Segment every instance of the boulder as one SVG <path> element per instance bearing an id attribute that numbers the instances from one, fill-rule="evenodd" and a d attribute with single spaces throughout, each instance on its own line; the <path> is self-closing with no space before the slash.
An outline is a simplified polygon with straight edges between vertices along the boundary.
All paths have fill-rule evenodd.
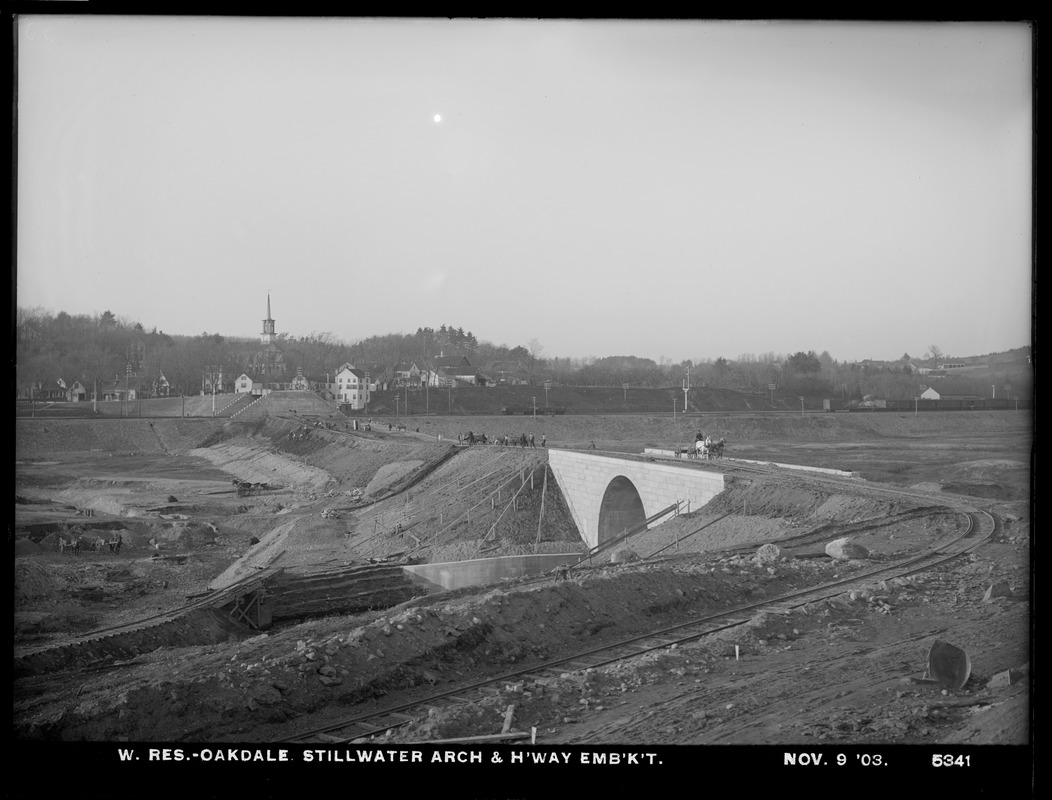
<path id="1" fill-rule="evenodd" d="M 759 564 L 768 564 L 776 562 L 782 556 L 782 551 L 777 545 L 771 544 L 765 544 L 758 549 L 756 553 L 756 559 Z"/>
<path id="2" fill-rule="evenodd" d="M 845 537 L 832 541 L 826 545 L 825 552 L 831 557 L 837 560 L 861 559 L 869 557 L 869 551 L 864 547 L 854 542 L 849 537 Z"/>
<path id="3" fill-rule="evenodd" d="M 639 560 L 639 555 L 633 550 L 629 548 L 620 548 L 613 553 L 610 559 L 612 563 L 627 563 L 637 561 Z"/>
<path id="4" fill-rule="evenodd" d="M 996 674 L 988 681 L 987 688 L 991 689 L 1006 688 L 1019 682 L 1028 674 L 1023 669 L 1009 669 Z"/>
<path id="5" fill-rule="evenodd" d="M 1012 597 L 1013 593 L 1008 583 L 1003 581 L 999 581 L 988 587 L 983 599 L 984 602 L 990 602 L 994 599 L 1000 597 Z"/>

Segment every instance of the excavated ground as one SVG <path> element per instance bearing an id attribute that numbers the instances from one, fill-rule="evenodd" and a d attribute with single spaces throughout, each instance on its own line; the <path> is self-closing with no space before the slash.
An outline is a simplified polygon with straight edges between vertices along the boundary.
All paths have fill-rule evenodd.
<path id="1" fill-rule="evenodd" d="M 831 490 L 795 475 L 734 475 L 727 490 L 706 507 L 640 534 L 610 562 L 578 570 L 568 582 L 548 576 L 418 598 L 386 611 L 312 619 L 257 635 L 210 623 L 173 627 L 151 651 L 72 658 L 43 674 L 25 674 L 15 681 L 14 729 L 17 738 L 122 741 L 259 741 L 281 738 L 375 706 L 511 670 L 723 608 L 739 606 L 901 557 L 959 528 L 962 516 L 935 508 L 944 492 L 965 495 L 1003 520 L 1003 537 L 968 560 L 781 616 L 759 614 L 744 632 L 557 678 L 508 682 L 499 696 L 456 711 L 436 707 L 387 740 L 421 741 L 498 732 L 511 705 L 516 729 L 535 727 L 544 743 L 1024 742 L 1028 737 L 1028 679 L 990 683 L 991 676 L 1029 664 L 1030 417 L 980 412 L 921 416 L 888 415 L 705 419 L 706 431 L 737 431 L 729 455 L 867 471 L 865 455 L 881 457 L 868 476 L 928 492 L 930 500 L 892 500 L 849 487 Z M 260 567 L 352 564 L 389 555 L 431 561 L 532 552 L 576 552 L 582 547 L 557 488 L 543 483 L 542 449 L 477 447 L 450 452 L 457 433 L 481 426 L 473 420 L 428 420 L 418 433 L 317 429 L 297 440 L 300 421 L 194 426 L 182 420 L 117 433 L 79 421 L 19 422 L 16 455 L 15 656 L 70 641 L 73 635 L 162 612 Z M 668 446 L 691 435 L 682 421 L 604 417 L 541 419 L 549 443 L 638 452 L 644 446 Z M 929 644 L 938 637 L 968 651 L 974 669 L 968 685 L 953 693 L 919 682 Z M 866 561 L 838 562 L 823 556 L 821 541 L 790 547 L 773 564 L 756 560 L 754 548 L 820 527 L 832 538 L 847 533 L 871 552 Z M 121 552 L 58 553 L 58 537 L 108 538 L 123 536 Z M 233 477 L 269 487 L 241 498 L 230 483 Z M 1003 581 L 1008 594 L 984 602 L 988 587 Z"/>

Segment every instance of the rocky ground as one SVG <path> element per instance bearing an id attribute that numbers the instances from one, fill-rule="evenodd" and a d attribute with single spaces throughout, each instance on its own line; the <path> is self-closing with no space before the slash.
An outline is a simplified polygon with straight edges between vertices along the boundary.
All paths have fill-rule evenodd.
<path id="1" fill-rule="evenodd" d="M 1030 583 L 1030 420 L 1004 411 L 933 415 L 827 415 L 810 418 L 551 418 L 535 426 L 554 445 L 633 451 L 689 439 L 696 426 L 729 438 L 729 455 L 857 470 L 870 482 L 923 490 L 931 500 L 888 499 L 862 491 L 822 488 L 793 477 L 739 475 L 710 506 L 653 529 L 630 543 L 638 561 L 596 563 L 563 582 L 549 576 L 421 598 L 382 612 L 311 619 L 255 636 L 206 621 L 171 632 L 158 649 L 77 662 L 15 680 L 14 728 L 17 739 L 133 741 L 267 741 L 392 701 L 517 668 L 723 608 L 739 606 L 906 555 L 961 525 L 960 515 L 937 510 L 941 495 L 963 495 L 1003 520 L 1002 537 L 968 559 L 898 582 L 870 587 L 784 615 L 757 614 L 744 632 L 648 654 L 610 667 L 505 683 L 499 694 L 460 709 L 434 707 L 386 738 L 395 743 L 498 733 L 510 711 L 515 729 L 537 729 L 538 741 L 551 744 L 1021 743 L 1029 739 Z M 79 421 L 19 422 L 16 466 L 15 657 L 81 633 L 170 609 L 247 565 L 343 564 L 400 553 L 434 561 L 477 555 L 500 510 L 485 494 L 542 462 L 543 454 L 491 447 L 446 454 L 460 429 L 483 427 L 474 419 L 428 419 L 419 433 L 316 431 L 306 440 L 292 439 L 296 422 L 194 427 L 181 419 L 178 430 L 98 431 Z M 821 526 L 850 534 L 870 551 L 866 560 L 839 562 L 824 556 L 820 543 L 787 548 L 773 564 L 756 559 L 756 548 Z M 936 638 L 964 649 L 972 661 L 971 679 L 958 691 L 921 681 L 928 649 Z M 539 482 L 495 538 L 496 554 L 534 551 L 541 498 Z M 549 494 L 542 545 L 549 553 L 579 550 L 568 514 Z M 109 538 L 123 536 L 122 551 L 57 552 L 58 537 Z M 233 491 L 232 477 L 279 486 L 242 498 Z M 731 510 L 734 514 L 692 533 Z"/>

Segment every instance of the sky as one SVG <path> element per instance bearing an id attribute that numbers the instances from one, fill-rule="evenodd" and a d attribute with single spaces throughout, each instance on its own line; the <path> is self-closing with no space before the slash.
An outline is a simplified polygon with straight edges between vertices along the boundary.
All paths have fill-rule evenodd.
<path id="1" fill-rule="evenodd" d="M 112 313 L 173 334 L 259 335 L 269 293 L 277 330 L 297 337 L 326 331 L 346 342 L 447 324 L 499 345 L 539 343 L 547 357 L 627 355 L 674 361 L 815 350 L 843 361 L 920 356 L 934 343 L 947 355 L 982 355 L 1031 343 L 1033 148 L 1031 27 L 1025 23 L 937 23 L 483 20 L 29 15 L 17 18 L 17 303 L 74 314 Z"/>

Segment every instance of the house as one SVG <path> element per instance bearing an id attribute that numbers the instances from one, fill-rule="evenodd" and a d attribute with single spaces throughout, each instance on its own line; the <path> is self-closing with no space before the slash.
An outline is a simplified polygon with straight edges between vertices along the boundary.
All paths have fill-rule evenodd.
<path id="1" fill-rule="evenodd" d="M 364 363 L 357 366 L 367 375 L 370 391 L 377 391 L 386 390 L 394 387 L 395 379 L 393 368 L 379 363 Z"/>
<path id="2" fill-rule="evenodd" d="M 254 379 L 246 373 L 242 373 L 235 381 L 234 388 L 235 393 L 243 393 L 250 394 L 254 397 L 260 397 L 268 394 L 270 390 L 266 388 L 262 381 Z"/>
<path id="3" fill-rule="evenodd" d="M 113 381 L 101 381 L 97 382 L 96 395 L 98 400 L 109 401 L 137 401 L 142 395 L 141 388 L 141 379 L 137 376 L 126 375 L 122 378 L 118 374 Z"/>
<path id="4" fill-rule="evenodd" d="M 79 380 L 75 380 L 70 386 L 68 392 L 68 399 L 73 402 L 82 402 L 87 400 L 88 394 L 86 388 Z"/>
<path id="5" fill-rule="evenodd" d="M 153 384 L 153 397 L 166 397 L 170 396 L 171 388 L 169 382 L 162 372 L 161 372 Z"/>
<path id="6" fill-rule="evenodd" d="M 466 356 L 451 356 L 449 357 L 441 356 L 433 360 L 433 369 L 440 370 L 445 368 L 460 369 L 470 369 L 471 365 Z"/>
<path id="7" fill-rule="evenodd" d="M 448 368 L 440 368 L 435 371 L 436 381 L 434 385 L 440 387 L 452 387 L 456 385 L 457 381 L 455 371 Z"/>
<path id="8" fill-rule="evenodd" d="M 412 387 L 420 385 L 420 369 L 415 363 L 409 362 L 403 362 L 396 365 L 393 369 L 395 384 L 400 387 L 408 386 Z"/>
<path id="9" fill-rule="evenodd" d="M 69 390 L 67 384 L 63 379 L 60 378 L 53 381 L 40 382 L 33 386 L 32 398 L 36 400 L 55 402 L 67 401 L 69 398 Z"/>
<path id="10" fill-rule="evenodd" d="M 495 361 L 487 367 L 487 373 L 492 376 L 493 381 L 500 385 L 527 385 L 529 381 L 529 371 L 520 361 L 514 360 Z"/>
<path id="11" fill-rule="evenodd" d="M 290 390 L 299 391 L 308 391 L 311 389 L 309 380 L 302 374 L 302 368 L 297 368 L 297 373 L 290 383 Z"/>
<path id="12" fill-rule="evenodd" d="M 473 367 L 467 366 L 445 367 L 437 369 L 437 386 L 453 386 L 457 384 L 465 384 L 479 386 L 485 386 L 492 382 L 490 378 Z"/>
<path id="13" fill-rule="evenodd" d="M 421 372 L 420 381 L 420 386 L 433 387 L 442 386 L 440 373 L 433 369 L 427 369 Z"/>
<path id="14" fill-rule="evenodd" d="M 940 393 L 930 386 L 925 391 L 920 394 L 920 399 L 931 400 L 940 400 Z"/>
<path id="15" fill-rule="evenodd" d="M 333 383 L 328 387 L 333 399 L 342 404 L 349 404 L 353 410 L 364 409 L 369 399 L 370 391 L 366 381 L 365 372 L 356 368 L 349 363 L 345 363 L 336 370 Z"/>

